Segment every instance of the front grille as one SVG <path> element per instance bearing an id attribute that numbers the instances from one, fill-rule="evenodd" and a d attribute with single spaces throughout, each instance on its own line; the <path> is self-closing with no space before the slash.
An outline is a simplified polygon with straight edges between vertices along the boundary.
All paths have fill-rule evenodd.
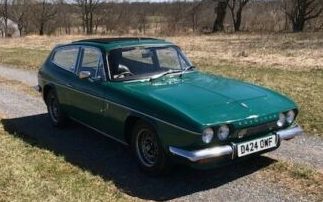
<path id="1" fill-rule="evenodd" d="M 269 133 L 278 129 L 276 122 L 269 122 L 264 124 L 252 127 L 241 129 L 240 129 L 233 134 L 233 138 L 241 138 L 248 137 L 259 134 L 265 133 Z"/>

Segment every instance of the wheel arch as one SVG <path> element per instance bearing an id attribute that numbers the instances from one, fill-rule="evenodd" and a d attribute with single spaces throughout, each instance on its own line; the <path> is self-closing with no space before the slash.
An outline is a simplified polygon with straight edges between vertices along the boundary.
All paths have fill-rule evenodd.
<path id="1" fill-rule="evenodd" d="M 152 126 L 155 130 L 158 136 L 157 128 L 157 124 L 156 121 L 142 115 L 138 114 L 129 114 L 127 118 L 126 119 L 124 126 L 124 136 L 125 140 L 129 145 L 131 142 L 131 137 L 133 129 L 135 125 L 138 121 L 142 121 Z"/>
<path id="2" fill-rule="evenodd" d="M 52 84 L 46 84 L 45 86 L 44 84 L 43 93 L 43 99 L 47 105 L 46 100 L 47 97 L 49 91 L 50 93 L 50 90 L 55 90 L 55 86 Z"/>

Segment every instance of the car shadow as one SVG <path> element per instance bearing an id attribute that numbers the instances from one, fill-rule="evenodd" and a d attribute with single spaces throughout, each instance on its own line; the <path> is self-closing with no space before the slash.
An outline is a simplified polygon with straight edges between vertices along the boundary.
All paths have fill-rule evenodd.
<path id="1" fill-rule="evenodd" d="M 64 156 L 65 160 L 96 175 L 101 176 L 104 180 L 108 181 L 112 180 L 119 189 L 129 195 L 148 200 L 168 200 L 215 188 L 237 179 L 255 172 L 275 162 L 275 160 L 265 157 L 251 158 L 239 163 L 232 164 L 224 167 L 205 171 L 196 170 L 182 166 L 178 166 L 173 169 L 169 175 L 161 177 L 150 177 L 141 172 L 138 167 L 128 148 L 109 139 L 89 129 L 74 123 L 63 130 L 55 128 L 51 124 L 47 114 L 40 114 L 32 116 L 1 120 L 5 130 L 17 137 L 32 145 L 40 148 L 49 150 L 60 156 Z"/>

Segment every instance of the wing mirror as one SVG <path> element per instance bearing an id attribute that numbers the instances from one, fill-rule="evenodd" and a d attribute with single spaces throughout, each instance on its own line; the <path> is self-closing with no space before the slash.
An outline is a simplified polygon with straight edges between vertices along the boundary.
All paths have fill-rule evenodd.
<path id="1" fill-rule="evenodd" d="M 90 77 L 91 76 L 91 72 L 87 71 L 81 71 L 79 74 L 79 78 L 81 79 L 85 79 Z"/>

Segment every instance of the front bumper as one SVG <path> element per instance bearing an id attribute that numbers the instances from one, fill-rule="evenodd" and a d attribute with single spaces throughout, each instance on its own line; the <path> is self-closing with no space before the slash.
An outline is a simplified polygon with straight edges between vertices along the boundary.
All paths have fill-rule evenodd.
<path id="1" fill-rule="evenodd" d="M 231 155 L 232 159 L 234 158 L 235 148 L 234 149 L 234 144 L 230 145 L 218 146 L 215 147 L 203 149 L 199 150 L 191 151 L 186 150 L 170 146 L 169 150 L 173 155 L 182 157 L 192 162 L 196 162 L 201 160 L 210 159 L 214 159 L 219 158 L 225 156 Z M 278 136 L 280 141 L 283 140 L 289 140 L 299 135 L 303 135 L 303 130 L 300 126 L 296 125 L 287 129 L 281 130 L 276 132 L 277 136 Z"/>

